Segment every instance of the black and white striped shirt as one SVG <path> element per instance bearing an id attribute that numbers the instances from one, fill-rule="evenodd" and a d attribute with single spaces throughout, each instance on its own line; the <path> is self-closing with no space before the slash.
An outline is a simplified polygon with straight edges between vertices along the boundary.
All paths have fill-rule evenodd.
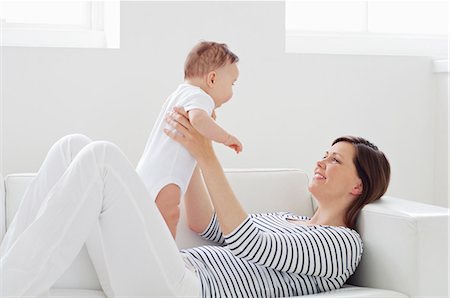
<path id="1" fill-rule="evenodd" d="M 359 234 L 355 231 L 346 227 L 323 226 L 311 226 L 295 224 L 291 220 L 306 220 L 310 218 L 286 212 L 280 213 L 250 214 L 244 222 L 228 235 L 222 235 L 216 215 L 214 215 L 208 227 L 201 235 L 207 239 L 217 242 L 222 246 L 204 246 L 187 249 L 181 251 L 195 269 L 201 281 L 203 297 L 281 297 L 311 294 L 340 288 L 355 270 L 360 261 L 363 250 L 363 245 Z"/>

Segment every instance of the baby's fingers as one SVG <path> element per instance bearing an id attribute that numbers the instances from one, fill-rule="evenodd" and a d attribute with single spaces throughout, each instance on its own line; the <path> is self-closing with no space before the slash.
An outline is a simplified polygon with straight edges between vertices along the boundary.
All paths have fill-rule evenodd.
<path id="1" fill-rule="evenodd" d="M 235 144 L 233 144 L 228 147 L 232 148 L 236 153 L 240 153 L 242 150 L 242 149 L 239 145 Z"/>

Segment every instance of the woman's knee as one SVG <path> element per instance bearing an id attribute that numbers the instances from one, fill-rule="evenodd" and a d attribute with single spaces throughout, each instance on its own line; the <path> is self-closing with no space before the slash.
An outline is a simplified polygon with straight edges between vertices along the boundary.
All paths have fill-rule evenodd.
<path id="1" fill-rule="evenodd" d="M 114 143 L 109 141 L 102 140 L 98 140 L 100 141 L 94 141 L 89 144 L 88 147 L 92 150 L 97 153 L 103 153 L 118 154 L 122 154 L 122 153 L 121 149 Z"/>
<path id="2" fill-rule="evenodd" d="M 72 151 L 79 151 L 84 147 L 93 141 L 88 137 L 82 134 L 71 134 L 63 137 L 56 143 L 59 144 L 67 149 L 71 150 Z"/>
<path id="3" fill-rule="evenodd" d="M 56 156 L 62 156 L 67 163 L 69 164 L 82 149 L 93 141 L 89 138 L 81 134 L 71 134 L 63 137 L 56 142 L 49 151 L 49 155 L 54 156 L 51 154 L 56 154 Z"/>
<path id="4" fill-rule="evenodd" d="M 119 163 L 124 160 L 128 160 L 124 154 L 119 147 L 115 144 L 109 141 L 94 141 L 84 147 L 83 151 L 88 151 L 94 154 L 96 160 L 102 165 L 110 164 L 108 165 Z"/>

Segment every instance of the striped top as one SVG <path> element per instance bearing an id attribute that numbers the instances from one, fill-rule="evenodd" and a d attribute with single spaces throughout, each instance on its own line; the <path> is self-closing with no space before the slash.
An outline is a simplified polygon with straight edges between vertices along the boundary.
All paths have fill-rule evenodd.
<path id="1" fill-rule="evenodd" d="M 295 224 L 291 220 L 308 220 L 308 217 L 300 216 L 287 212 L 278 213 L 251 214 L 232 232 L 228 235 L 223 235 L 221 231 L 215 214 L 206 230 L 200 235 L 205 238 L 217 242 L 220 246 L 203 246 L 180 251 L 194 268 L 202 284 L 202 297 L 276 297 L 297 296 L 339 289 L 356 269 L 362 256 L 363 246 L 360 236 L 356 231 L 345 227 L 323 226 L 311 226 Z"/>

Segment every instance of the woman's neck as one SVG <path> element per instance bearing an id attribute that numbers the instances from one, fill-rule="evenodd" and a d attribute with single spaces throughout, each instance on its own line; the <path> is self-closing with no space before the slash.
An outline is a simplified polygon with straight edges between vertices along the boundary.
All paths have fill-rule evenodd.
<path id="1" fill-rule="evenodd" d="M 345 221 L 346 207 L 345 209 L 341 209 L 334 207 L 328 208 L 324 208 L 319 206 L 319 207 L 309 221 L 308 224 L 316 225 L 339 226 L 346 226 Z"/>

